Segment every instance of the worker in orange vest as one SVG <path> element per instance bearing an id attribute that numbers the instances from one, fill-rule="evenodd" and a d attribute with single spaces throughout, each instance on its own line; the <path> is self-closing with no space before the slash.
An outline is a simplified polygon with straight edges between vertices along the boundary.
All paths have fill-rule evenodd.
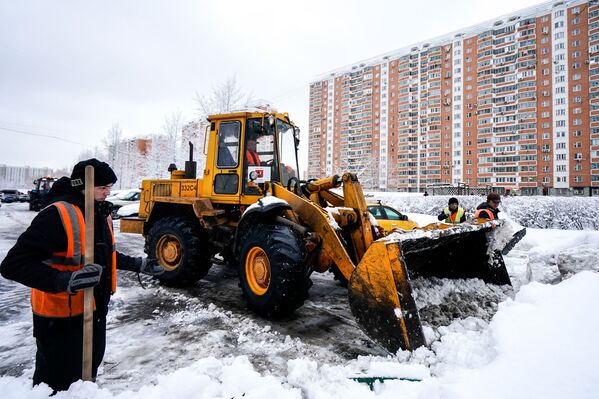
<path id="1" fill-rule="evenodd" d="M 442 213 L 438 215 L 438 220 L 443 221 L 446 223 L 457 224 L 462 223 L 466 221 L 466 217 L 464 208 L 460 207 L 457 198 L 453 197 L 449 199 L 447 208 L 446 206 Z"/>
<path id="2" fill-rule="evenodd" d="M 494 192 L 490 192 L 487 197 L 487 201 L 480 204 L 479 205 L 474 215 L 475 218 L 480 219 L 486 219 L 495 220 L 499 218 L 498 214 L 501 211 L 497 208 L 501 202 L 500 194 Z"/>
<path id="3" fill-rule="evenodd" d="M 36 340 L 37 349 L 33 384 L 47 383 L 54 391 L 67 390 L 72 383 L 80 379 L 82 374 L 83 306 L 83 288 L 94 287 L 93 343 L 92 374 L 94 379 L 104 354 L 106 339 L 106 319 L 110 297 L 116 290 L 116 268 L 153 275 L 165 272 L 156 260 L 126 256 L 116 251 L 110 214 L 111 204 L 105 200 L 117 178 L 108 164 L 93 159 L 77 163 L 70 177 L 63 177 L 55 182 L 45 199 L 46 205 L 10 250 L 0 266 L 2 276 L 31 287 L 31 300 L 33 315 L 33 334 Z M 94 264 L 84 264 L 85 240 L 84 200 L 85 170 L 86 165 L 94 166 L 94 193 L 95 205 L 94 226 Z"/>

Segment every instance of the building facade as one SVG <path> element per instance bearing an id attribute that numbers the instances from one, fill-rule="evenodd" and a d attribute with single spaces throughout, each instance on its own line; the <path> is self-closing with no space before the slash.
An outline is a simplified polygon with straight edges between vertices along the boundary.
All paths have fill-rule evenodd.
<path id="1" fill-rule="evenodd" d="M 594 0 L 548 2 L 434 39 L 407 47 L 324 74 L 310 84 L 310 97 L 308 178 L 317 178 L 347 171 L 355 172 L 366 187 L 406 191 L 423 191 L 428 187 L 442 185 L 518 189 L 524 194 L 560 194 L 599 195 L 599 3 Z"/>

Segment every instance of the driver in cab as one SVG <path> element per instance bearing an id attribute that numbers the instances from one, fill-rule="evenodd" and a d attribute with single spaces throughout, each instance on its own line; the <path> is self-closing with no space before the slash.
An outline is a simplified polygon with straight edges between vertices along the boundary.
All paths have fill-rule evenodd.
<path id="1" fill-rule="evenodd" d="M 255 135 L 253 135 L 248 137 L 246 148 L 246 161 L 249 166 L 261 166 L 261 161 L 258 153 L 256 150 L 256 143 L 257 139 Z"/>

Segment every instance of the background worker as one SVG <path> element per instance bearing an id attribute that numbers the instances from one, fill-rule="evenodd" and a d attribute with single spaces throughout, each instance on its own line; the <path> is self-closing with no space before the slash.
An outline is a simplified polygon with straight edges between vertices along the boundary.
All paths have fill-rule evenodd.
<path id="1" fill-rule="evenodd" d="M 490 192 L 487 197 L 487 201 L 480 204 L 477 208 L 477 210 L 474 215 L 475 218 L 481 218 L 495 220 L 493 219 L 498 219 L 498 215 L 500 211 L 498 207 L 501 202 L 500 194 L 494 192 Z"/>
<path id="2" fill-rule="evenodd" d="M 77 163 L 70 177 L 63 177 L 56 181 L 45 199 L 47 206 L 35 217 L 26 231 L 21 235 L 0 266 L 2 276 L 30 287 L 33 316 L 33 334 L 36 339 L 37 350 L 33 380 L 34 385 L 46 383 L 55 391 L 65 390 L 82 376 L 83 323 L 83 288 L 94 287 L 93 343 L 92 375 L 94 379 L 105 352 L 106 334 L 106 319 L 110 297 L 116 291 L 116 268 L 154 275 L 162 274 L 165 270 L 154 260 L 126 256 L 115 250 L 111 217 L 111 203 L 105 200 L 117 178 L 108 164 L 93 159 Z M 88 164 L 93 166 L 95 183 L 94 194 L 94 263 L 84 265 L 85 233 L 84 206 L 85 168 Z"/>
<path id="3" fill-rule="evenodd" d="M 457 224 L 462 223 L 466 221 L 466 217 L 464 208 L 460 207 L 457 198 L 453 197 L 449 199 L 447 208 L 446 206 L 442 213 L 438 215 L 438 220 L 443 221 L 446 223 Z"/>

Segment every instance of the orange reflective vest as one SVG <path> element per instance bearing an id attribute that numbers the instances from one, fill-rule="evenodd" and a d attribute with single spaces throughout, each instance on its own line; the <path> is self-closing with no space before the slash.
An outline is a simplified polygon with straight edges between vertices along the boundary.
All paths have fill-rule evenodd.
<path id="1" fill-rule="evenodd" d="M 493 211 L 489 209 L 483 208 L 484 209 L 479 209 L 475 211 L 474 217 L 477 218 L 487 219 L 494 220 L 495 218 Z M 485 212 L 491 217 L 484 216 L 480 216 L 481 212 Z"/>
<path id="2" fill-rule="evenodd" d="M 255 151 L 246 150 L 246 158 L 248 165 L 253 166 L 260 166 L 261 162 L 261 161 L 257 152 Z"/>
<path id="3" fill-rule="evenodd" d="M 61 201 L 48 205 L 57 207 L 67 238 L 67 246 L 66 251 L 57 251 L 52 254 L 52 258 L 42 262 L 57 270 L 74 272 L 84 267 L 85 235 L 85 224 L 82 212 L 79 208 L 67 202 Z M 83 313 L 83 289 L 72 296 L 66 291 L 54 293 L 31 289 L 31 300 L 33 313 L 41 316 L 61 318 L 75 316 Z M 114 236 L 110 219 L 108 223 L 111 236 L 112 248 L 111 270 L 112 282 L 111 287 L 113 294 L 116 290 L 116 252 L 114 242 Z"/>
<path id="4" fill-rule="evenodd" d="M 447 216 L 449 213 L 449 215 L 445 220 L 446 223 L 459 224 L 461 219 L 465 212 L 464 208 L 460 207 L 459 206 L 457 210 L 455 213 L 451 213 L 451 212 L 447 206 L 445 209 L 444 207 L 444 212 Z"/>

